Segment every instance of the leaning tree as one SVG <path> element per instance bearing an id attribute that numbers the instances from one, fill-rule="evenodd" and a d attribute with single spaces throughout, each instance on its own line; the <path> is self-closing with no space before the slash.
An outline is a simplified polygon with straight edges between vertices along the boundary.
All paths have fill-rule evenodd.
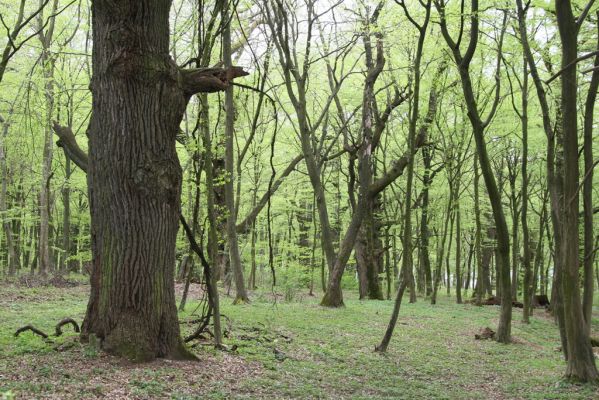
<path id="1" fill-rule="evenodd" d="M 93 0 L 92 7 L 93 51 L 92 55 L 93 73 L 91 87 L 93 102 L 91 119 L 87 134 L 89 139 L 89 157 L 82 153 L 68 130 L 55 127 L 62 144 L 87 171 L 91 218 L 91 233 L 93 262 L 90 297 L 81 336 L 85 340 L 95 336 L 106 351 L 137 361 L 163 357 L 181 359 L 194 357 L 184 347 L 180 338 L 174 290 L 175 245 L 181 208 L 181 188 L 182 172 L 176 152 L 176 136 L 189 99 L 196 93 L 226 90 L 234 78 L 247 74 L 240 68 L 217 68 L 183 69 L 177 66 L 169 55 L 169 12 L 172 0 Z"/>

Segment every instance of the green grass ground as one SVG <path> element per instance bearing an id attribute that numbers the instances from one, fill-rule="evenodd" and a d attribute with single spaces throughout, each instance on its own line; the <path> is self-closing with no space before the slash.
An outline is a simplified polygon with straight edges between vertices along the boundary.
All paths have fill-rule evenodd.
<path id="1" fill-rule="evenodd" d="M 222 352 L 205 345 L 195 346 L 200 362 L 177 362 L 161 360 L 145 364 L 132 364 L 107 355 L 92 346 L 78 344 L 76 334 L 65 334 L 50 345 L 28 332 L 16 338 L 12 335 L 17 327 L 30 323 L 50 333 L 57 321 L 67 315 L 81 321 L 85 310 L 88 285 L 71 288 L 38 287 L 30 288 L 4 284 L 0 286 L 0 394 L 7 398 L 67 398 L 202 399 L 249 398 L 281 399 L 290 398 L 367 399 L 599 399 L 599 389 L 586 385 L 574 385 L 561 380 L 565 365 L 559 350 L 558 332 L 543 310 L 537 310 L 530 326 L 520 323 L 521 311 L 515 309 L 513 328 L 514 344 L 503 345 L 490 341 L 474 341 L 474 334 L 484 327 L 496 328 L 498 308 L 455 304 L 443 295 L 440 304 L 433 306 L 421 299 L 415 304 L 404 304 L 392 342 L 385 356 L 372 351 L 384 332 L 392 307 L 392 301 L 357 301 L 347 292 L 346 308 L 335 310 L 325 309 L 317 305 L 317 298 L 302 295 L 293 302 L 273 301 L 271 296 L 255 294 L 251 305 L 232 306 L 230 299 L 223 297 L 222 306 L 230 331 L 225 343 L 239 346 L 236 352 Z M 193 301 L 181 316 L 184 321 L 195 307 Z M 59 344 L 73 346 L 63 351 L 53 350 Z M 183 325 L 184 331 L 189 332 L 192 327 Z"/>

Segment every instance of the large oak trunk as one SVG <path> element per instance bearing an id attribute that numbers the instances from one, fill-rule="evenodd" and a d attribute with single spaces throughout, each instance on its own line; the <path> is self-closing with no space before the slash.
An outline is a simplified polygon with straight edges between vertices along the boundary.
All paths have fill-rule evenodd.
<path id="1" fill-rule="evenodd" d="M 94 44 L 92 89 L 93 111 L 89 129 L 89 157 L 88 180 L 92 227 L 93 270 L 91 279 L 92 289 L 83 328 L 83 337 L 97 336 L 106 351 L 138 361 L 162 357 L 182 358 L 190 356 L 180 338 L 174 291 L 175 244 L 180 213 L 181 171 L 175 148 L 175 138 L 186 104 L 177 67 L 169 56 L 169 32 L 168 21 L 170 0 L 114 1 L 97 0 L 92 3 Z"/>

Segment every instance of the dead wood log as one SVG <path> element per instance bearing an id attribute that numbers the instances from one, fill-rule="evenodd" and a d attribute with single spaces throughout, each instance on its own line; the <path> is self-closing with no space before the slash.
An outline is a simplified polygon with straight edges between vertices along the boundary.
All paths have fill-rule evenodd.
<path id="1" fill-rule="evenodd" d="M 475 334 L 475 339 L 478 340 L 494 339 L 495 337 L 495 333 L 491 328 L 487 327 L 483 329 L 482 329 L 480 333 L 479 334 Z"/>

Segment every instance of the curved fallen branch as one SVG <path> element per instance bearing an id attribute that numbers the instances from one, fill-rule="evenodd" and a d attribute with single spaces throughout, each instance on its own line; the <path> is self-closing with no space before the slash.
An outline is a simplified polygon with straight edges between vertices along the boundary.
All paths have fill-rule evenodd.
<path id="1" fill-rule="evenodd" d="M 25 326 L 24 326 L 16 330 L 14 336 L 17 337 L 22 333 L 28 331 L 30 331 L 48 341 L 49 337 L 47 334 L 40 330 L 34 327 L 34 326 L 30 324 Z"/>
<path id="2" fill-rule="evenodd" d="M 56 325 L 55 330 L 55 336 L 57 337 L 62 335 L 62 327 L 65 325 L 70 324 L 72 325 L 75 332 L 78 333 L 80 332 L 80 328 L 76 321 L 71 318 L 64 318 Z"/>
<path id="3" fill-rule="evenodd" d="M 52 342 L 48 334 L 30 324 L 24 326 L 17 329 L 14 334 L 14 337 L 18 337 L 22 332 L 30 331 L 44 339 L 47 342 Z M 78 323 L 74 319 L 70 318 L 65 318 L 59 321 L 55 327 L 55 334 L 52 336 L 58 337 L 62 335 L 62 327 L 69 324 L 72 325 L 75 332 L 78 333 L 80 332 L 80 328 Z"/>

